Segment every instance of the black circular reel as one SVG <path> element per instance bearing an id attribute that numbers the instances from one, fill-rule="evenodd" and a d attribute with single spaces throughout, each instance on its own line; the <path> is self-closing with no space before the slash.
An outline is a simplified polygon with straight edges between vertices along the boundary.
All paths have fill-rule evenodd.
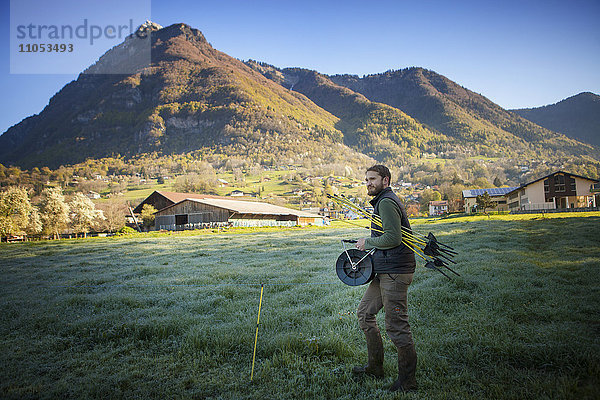
<path id="1" fill-rule="evenodd" d="M 338 258 L 336 264 L 336 271 L 339 278 L 342 282 L 350 286 L 357 286 L 365 284 L 371 281 L 374 275 L 373 266 L 370 256 L 365 257 L 366 252 L 356 249 L 349 249 L 345 252 L 342 252 Z M 347 256 L 350 256 L 352 263 L 351 263 Z M 361 259 L 363 260 L 359 263 L 358 263 Z"/>

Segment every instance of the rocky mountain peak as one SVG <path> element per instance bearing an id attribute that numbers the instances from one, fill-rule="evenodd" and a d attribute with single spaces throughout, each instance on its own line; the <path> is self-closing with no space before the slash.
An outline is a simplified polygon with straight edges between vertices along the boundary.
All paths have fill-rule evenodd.
<path id="1" fill-rule="evenodd" d="M 155 38 L 162 41 L 166 41 L 172 38 L 180 37 L 191 42 L 208 44 L 207 40 L 200 30 L 194 28 L 184 23 L 177 23 L 160 29 L 153 34 Z"/>
<path id="2" fill-rule="evenodd" d="M 163 28 L 162 26 L 158 24 L 148 20 L 146 20 L 146 22 L 142 24 L 137 28 L 136 33 L 137 34 L 143 33 L 144 32 L 150 32 L 159 30 Z"/>

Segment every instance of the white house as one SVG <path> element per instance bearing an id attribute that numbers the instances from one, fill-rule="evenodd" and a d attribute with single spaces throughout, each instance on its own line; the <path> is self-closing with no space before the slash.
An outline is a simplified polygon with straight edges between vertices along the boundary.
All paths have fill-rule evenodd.
<path id="1" fill-rule="evenodd" d="M 89 191 L 86 195 L 88 198 L 93 199 L 100 199 L 100 197 L 101 197 L 99 193 L 93 191 Z"/>
<path id="2" fill-rule="evenodd" d="M 448 201 L 446 200 L 442 200 L 440 201 L 430 201 L 429 204 L 429 215 L 432 216 L 439 216 L 445 214 L 443 213 L 448 213 Z"/>
<path id="3" fill-rule="evenodd" d="M 592 190 L 593 185 L 598 183 L 598 180 L 568 173 L 563 171 L 558 171 L 546 176 L 545 176 L 516 188 L 508 194 L 509 204 L 510 211 L 522 211 L 552 209 L 565 209 L 597 207 L 595 196 Z"/>

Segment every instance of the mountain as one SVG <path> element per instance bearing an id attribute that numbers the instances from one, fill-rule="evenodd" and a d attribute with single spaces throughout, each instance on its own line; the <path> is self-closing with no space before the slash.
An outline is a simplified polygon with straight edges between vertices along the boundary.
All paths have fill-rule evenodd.
<path id="1" fill-rule="evenodd" d="M 344 143 L 368 155 L 387 162 L 397 159 L 404 160 L 411 157 L 418 157 L 422 151 L 447 151 L 457 145 L 453 140 L 430 129 L 402 111 L 388 105 L 371 101 L 363 95 L 335 83 L 327 76 L 311 70 L 299 68 L 290 68 L 280 69 L 270 65 L 250 60 L 247 64 L 267 77 L 287 88 L 305 95 L 317 105 L 339 118 L 336 127 L 344 133 Z"/>
<path id="2" fill-rule="evenodd" d="M 536 108 L 516 109 L 511 111 L 526 119 L 546 128 L 553 131 L 562 133 L 574 139 L 598 146 L 600 146 L 600 96 L 590 92 L 583 92 L 554 104 Z"/>
<path id="3" fill-rule="evenodd" d="M 287 90 L 250 68 L 240 61 L 214 49 L 199 31 L 184 24 L 177 24 L 161 29 L 154 27 L 151 36 L 152 63 L 129 75 L 84 73 L 57 93 L 41 113 L 27 118 L 0 136 L 0 162 L 28 167 L 39 166 L 54 167 L 117 154 L 130 157 L 138 154 L 157 152 L 162 154 L 179 153 L 208 148 L 220 153 L 264 157 L 298 158 L 303 156 L 329 159 L 343 156 L 367 158 L 343 145 L 343 133 L 335 126 L 340 119 L 321 108 L 299 93 Z M 110 67 L 120 70 L 130 66 L 130 60 L 123 48 L 135 46 L 133 36 L 123 44 L 108 51 L 90 70 Z"/>
<path id="4" fill-rule="evenodd" d="M 544 128 L 502 108 L 483 96 L 473 92 L 432 71 L 421 68 L 415 67 L 360 77 L 352 75 L 336 75 L 329 77 L 333 82 L 362 94 L 370 100 L 383 103 L 399 109 L 440 133 L 456 139 L 459 143 L 467 146 L 477 154 L 511 156 L 517 155 L 521 157 L 532 158 L 587 156 L 598 159 L 598 150 Z"/>
<path id="5" fill-rule="evenodd" d="M 446 158 L 477 156 L 548 160 L 600 160 L 600 150 L 541 127 L 432 71 L 414 68 L 362 77 L 343 75 L 329 76 L 303 68 L 279 68 L 254 61 L 243 62 L 213 48 L 200 31 L 184 24 L 175 24 L 164 28 L 148 22 L 144 28 L 151 31 L 149 62 L 144 63 L 144 48 L 135 34 L 107 52 L 93 65 L 53 96 L 42 112 L 25 119 L 0 136 L 0 163 L 28 168 L 78 163 L 90 158 L 101 158 L 119 155 L 130 158 L 151 153 L 159 155 L 184 154 L 196 151 L 223 159 L 234 156 L 252 163 L 310 163 L 314 164 L 355 162 L 367 164 L 377 160 L 396 165 L 418 158 L 424 153 L 435 153 Z M 130 73 L 104 74 L 108 71 L 133 71 Z"/>

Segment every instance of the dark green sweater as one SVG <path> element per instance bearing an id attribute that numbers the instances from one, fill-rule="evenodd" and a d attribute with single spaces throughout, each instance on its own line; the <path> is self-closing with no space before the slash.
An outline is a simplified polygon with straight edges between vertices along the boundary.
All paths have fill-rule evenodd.
<path id="1" fill-rule="evenodd" d="M 393 248 L 401 245 L 402 241 L 401 214 L 399 207 L 392 199 L 384 198 L 379 204 L 378 208 L 383 225 L 383 229 L 384 233 L 380 236 L 367 238 L 365 241 L 365 247 L 368 251 L 374 247 L 378 249 L 385 250 Z"/>

